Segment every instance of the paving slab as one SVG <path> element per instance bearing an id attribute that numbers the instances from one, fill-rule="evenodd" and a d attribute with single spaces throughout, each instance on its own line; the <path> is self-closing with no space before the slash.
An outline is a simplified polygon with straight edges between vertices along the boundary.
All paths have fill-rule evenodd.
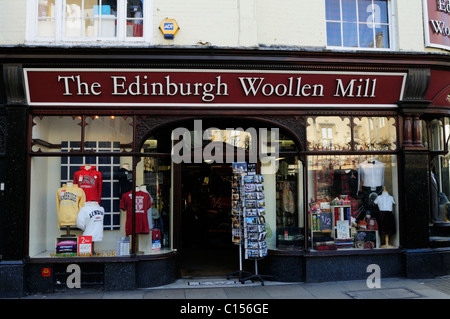
<path id="1" fill-rule="evenodd" d="M 252 287 L 229 287 L 223 288 L 229 298 L 234 299 L 271 299 L 271 297 L 267 292 L 266 290 L 260 288 L 263 286 L 254 286 Z"/>
<path id="2" fill-rule="evenodd" d="M 372 299 L 398 299 L 419 298 L 423 296 L 413 291 L 406 288 L 401 287 L 399 288 L 375 288 L 367 290 L 350 291 L 344 292 L 348 295 L 354 299 L 365 299 L 363 300 Z"/>
<path id="3" fill-rule="evenodd" d="M 312 299 L 316 298 L 301 285 L 296 284 L 294 285 L 274 285 L 264 286 L 264 290 L 272 297 L 270 298 L 279 299 Z"/>
<path id="4" fill-rule="evenodd" d="M 185 289 L 179 288 L 175 288 L 171 289 L 156 289 L 146 290 L 143 296 L 144 299 L 184 299 L 186 298 L 185 293 Z"/>
<path id="5" fill-rule="evenodd" d="M 222 288 L 204 288 L 200 289 L 185 289 L 185 298 L 188 299 L 227 299 L 228 297 L 224 289 Z"/>

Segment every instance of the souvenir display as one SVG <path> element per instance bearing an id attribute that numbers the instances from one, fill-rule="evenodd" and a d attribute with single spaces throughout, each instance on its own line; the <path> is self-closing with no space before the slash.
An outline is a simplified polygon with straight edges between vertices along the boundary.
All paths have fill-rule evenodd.
<path id="1" fill-rule="evenodd" d="M 396 231 L 395 216 L 393 212 L 394 198 L 386 191 L 385 178 L 386 164 L 372 157 L 365 157 L 359 165 L 354 159 L 351 163 L 344 165 L 336 165 L 332 158 L 321 161 L 322 169 L 317 164 L 314 177 L 317 181 L 317 187 L 314 192 L 315 197 L 311 198 L 308 211 L 311 246 L 314 250 L 330 250 L 354 248 L 361 249 L 384 248 L 393 248 L 389 243 Z"/>
<path id="2" fill-rule="evenodd" d="M 263 176 L 256 174 L 254 164 L 238 163 L 233 163 L 232 190 L 232 241 L 236 244 L 243 245 L 245 259 L 252 259 L 265 257 L 267 254 L 266 233 L 265 216 L 265 202 L 263 180 Z"/>

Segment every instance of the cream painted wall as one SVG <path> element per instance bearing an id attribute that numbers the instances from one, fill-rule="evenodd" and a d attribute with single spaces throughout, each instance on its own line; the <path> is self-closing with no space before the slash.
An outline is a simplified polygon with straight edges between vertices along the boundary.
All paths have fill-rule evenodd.
<path id="1" fill-rule="evenodd" d="M 314 1 L 282 0 L 277 1 L 265 0 L 258 0 L 257 13 L 258 43 L 270 46 L 279 46 L 326 47 L 325 1 Z"/>
<path id="2" fill-rule="evenodd" d="M 4 0 L 0 0 L 0 45 L 16 45 L 23 44 L 25 39 L 26 15 L 26 0 L 16 0 L 12 1 Z"/>
<path id="3" fill-rule="evenodd" d="M 158 45 L 187 46 L 206 44 L 204 45 L 223 46 L 239 46 L 239 31 L 240 27 L 239 20 L 239 0 L 214 0 L 210 1 L 200 0 L 192 0 L 188 1 L 180 0 L 155 0 L 153 9 L 154 15 L 153 19 L 154 27 L 153 44 Z M 159 30 L 159 26 L 165 18 L 171 18 L 175 19 L 180 27 L 180 30 L 174 40 L 165 40 Z"/>
<path id="4" fill-rule="evenodd" d="M 394 5 L 394 12 L 396 19 L 397 31 L 396 33 L 397 49 L 401 51 L 424 51 L 425 47 L 422 0 L 396 0 L 396 5 Z"/>
<path id="5" fill-rule="evenodd" d="M 151 45 L 180 47 L 193 46 L 207 46 L 249 48 L 261 47 L 326 48 L 325 0 L 281 0 L 277 1 L 265 0 L 193 0 L 189 1 L 177 0 L 143 0 L 153 6 L 152 29 Z M 392 36 L 395 42 L 394 51 L 431 52 L 449 52 L 444 50 L 425 48 L 424 40 L 422 0 L 392 0 L 394 32 Z M 26 42 L 26 20 L 33 17 L 32 11 L 27 13 L 27 8 L 32 8 L 33 0 L 1 0 L 0 5 L 0 45 L 10 46 L 28 44 L 32 46 L 33 42 Z M 175 19 L 180 26 L 180 30 L 174 40 L 165 40 L 159 30 L 159 26 L 165 17 Z M 64 46 L 91 46 L 140 45 L 135 43 L 67 43 L 60 44 Z M 46 45 L 52 43 L 40 43 Z"/>

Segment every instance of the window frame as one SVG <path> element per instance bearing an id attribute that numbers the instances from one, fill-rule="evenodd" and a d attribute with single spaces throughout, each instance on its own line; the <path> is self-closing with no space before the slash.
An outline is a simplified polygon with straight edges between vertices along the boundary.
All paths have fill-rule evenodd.
<path id="1" fill-rule="evenodd" d="M 389 38 L 388 42 L 389 48 L 366 47 L 360 47 L 360 26 L 366 23 L 359 22 L 358 13 L 358 2 L 361 0 L 356 0 L 356 20 L 353 22 L 356 23 L 356 29 L 358 41 L 358 47 L 352 47 L 344 46 L 344 42 L 343 27 L 344 23 L 342 16 L 342 0 L 338 0 L 340 9 L 340 20 L 327 20 L 326 13 L 326 2 L 325 5 L 325 26 L 330 22 L 340 23 L 341 42 L 341 46 L 332 45 L 328 45 L 328 31 L 326 26 L 325 29 L 326 38 L 325 40 L 327 49 L 336 50 L 347 50 L 370 51 L 374 50 L 379 51 L 392 51 L 396 50 L 395 46 L 396 42 L 396 35 L 395 33 L 396 23 L 393 4 L 393 0 L 385 0 L 387 5 L 387 23 L 380 23 L 384 26 L 387 26 Z"/>
<path id="2" fill-rule="evenodd" d="M 143 0 L 143 37 L 127 37 L 127 21 L 131 19 L 127 17 L 127 0 L 117 0 L 117 35 L 114 37 L 89 37 L 85 36 L 79 37 L 69 37 L 65 36 L 65 18 L 64 11 L 66 0 L 55 0 L 55 32 L 54 36 L 38 36 L 38 0 L 27 0 L 26 5 L 27 12 L 26 21 L 26 42 L 30 44 L 48 43 L 54 43 L 58 45 L 70 44 L 71 45 L 83 45 L 106 44 L 110 46 L 135 45 L 151 44 L 153 36 L 153 0 Z"/>

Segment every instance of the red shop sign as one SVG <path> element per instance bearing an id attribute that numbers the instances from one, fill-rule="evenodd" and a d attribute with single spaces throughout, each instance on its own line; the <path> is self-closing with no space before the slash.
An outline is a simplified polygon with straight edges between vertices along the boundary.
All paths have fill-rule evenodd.
<path id="1" fill-rule="evenodd" d="M 427 46 L 450 50 L 450 0 L 423 0 L 424 21 L 424 25 L 426 44 Z"/>
<path id="2" fill-rule="evenodd" d="M 368 107 L 396 107 L 396 103 L 402 98 L 407 73 L 360 72 L 305 71 L 299 72 L 285 71 L 199 70 L 159 70 L 153 69 L 143 70 L 121 69 L 24 69 L 28 104 L 34 106 L 44 105 L 75 106 L 85 105 L 105 107 L 116 106 L 218 106 L 261 107 L 279 106 L 292 107 L 354 107 L 362 105 Z"/>

